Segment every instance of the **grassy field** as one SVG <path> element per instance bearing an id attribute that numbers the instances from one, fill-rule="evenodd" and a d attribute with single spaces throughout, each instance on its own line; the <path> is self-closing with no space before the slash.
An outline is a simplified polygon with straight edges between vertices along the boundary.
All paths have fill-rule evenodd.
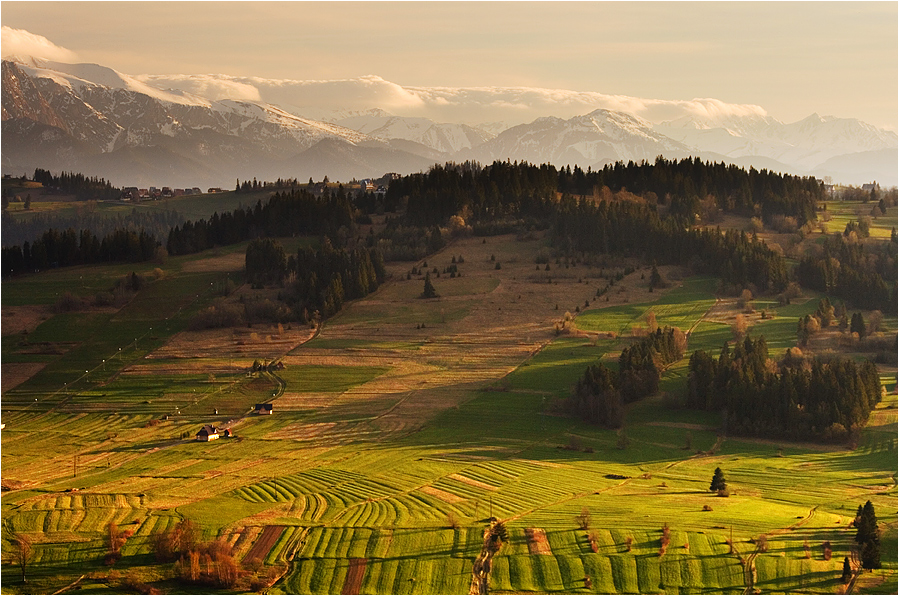
<path id="1" fill-rule="evenodd" d="M 588 269 L 550 283 L 532 281 L 533 260 L 543 243 L 504 237 L 461 239 L 427 260 L 431 266 L 445 267 L 452 255 L 465 254 L 462 278 L 433 280 L 442 298 L 420 301 L 421 280 L 405 280 L 408 264 L 390 266 L 394 279 L 369 297 L 348 305 L 310 341 L 273 341 L 281 332 L 259 327 L 236 336 L 185 332 L 190 316 L 211 302 L 222 279 L 240 279 L 240 247 L 167 261 L 160 276 L 120 310 L 57 313 L 51 308 L 61 290 L 96 292 L 131 270 L 123 265 L 46 272 L 4 283 L 3 310 L 43 304 L 29 333 L 4 335 L 2 549 L 10 553 L 15 532 L 32 537 L 36 546 L 27 584 L 20 584 L 16 567 L 3 563 L 3 593 L 53 593 L 82 577 L 79 593 L 122 593 L 128 570 L 164 592 L 208 592 L 212 587 L 185 587 L 173 581 L 171 565 L 158 565 L 151 553 L 151 536 L 187 518 L 198 523 L 206 539 L 220 537 L 233 543 L 238 560 L 252 551 L 278 579 L 268 593 L 466 593 L 489 517 L 506 521 L 510 537 L 495 559 L 489 586 L 494 593 L 742 593 L 747 589 L 745 563 L 761 533 L 768 536 L 769 550 L 755 557 L 755 587 L 764 592 L 837 593 L 843 559 L 853 548 L 851 523 L 858 505 L 873 501 L 883 530 L 883 570 L 861 574 L 857 589 L 872 593 L 897 592 L 897 404 L 894 367 L 880 371 L 891 392 L 875 411 L 855 448 L 720 436 L 718 414 L 680 409 L 675 398 L 684 388 L 687 358 L 666 370 L 660 394 L 629 405 L 623 432 L 595 427 L 565 415 L 559 404 L 589 364 L 599 361 L 612 365 L 653 311 L 659 324 L 690 330 L 689 348 L 716 350 L 734 337 L 728 322 L 739 310 L 716 293 L 717 279 L 687 277 L 661 292 L 648 293 L 638 271 L 617 284 L 626 289 L 574 317 L 577 333 L 557 336 L 553 327 L 565 311 L 594 298 Z M 753 318 L 750 333 L 765 333 L 773 353 L 795 344 L 796 319 L 818 305 L 811 295 L 764 321 Z M 105 529 L 111 520 L 133 533 L 113 569 L 103 564 Z M 191 440 L 203 423 L 230 428 L 235 437 L 206 443 Z M 7 365 L 45 367 L 13 388 L 7 388 Z M 707 489 L 716 466 L 725 471 L 731 496 L 721 499 Z M 253 359 L 280 359 L 286 367 L 271 374 L 248 374 Z M 272 401 L 272 416 L 251 415 L 254 403 Z M 546 535 L 539 555 L 534 552 L 531 528 Z M 664 555 L 658 555 L 665 525 L 672 539 Z M 590 519 L 586 530 L 575 519 L 586 511 Z"/>
<path id="2" fill-rule="evenodd" d="M 238 208 L 254 207 L 258 200 L 266 201 L 272 191 L 239 193 L 228 191 L 221 193 L 193 195 L 135 202 L 112 201 L 76 201 L 73 196 L 68 196 L 45 193 L 40 183 L 26 182 L 25 187 L 8 184 L 9 181 L 4 181 L 4 188 L 24 199 L 29 193 L 32 197 L 31 210 L 25 210 L 23 202 L 11 202 L 7 210 L 10 215 L 17 219 L 30 218 L 37 214 L 65 218 L 91 213 L 102 217 L 119 216 L 127 216 L 134 211 L 143 212 L 176 212 L 188 219 L 193 220 L 210 218 L 214 213 L 230 212 Z"/>
<path id="3" fill-rule="evenodd" d="M 891 231 L 896 225 L 897 215 L 897 207 L 888 207 L 885 215 L 880 215 L 878 209 L 876 217 L 872 215 L 872 210 L 877 206 L 877 202 L 864 203 L 837 201 L 826 201 L 826 215 L 818 219 L 828 219 L 825 223 L 829 232 L 843 232 L 850 221 L 857 221 L 862 217 L 871 217 L 870 237 L 877 239 L 890 239 Z"/>

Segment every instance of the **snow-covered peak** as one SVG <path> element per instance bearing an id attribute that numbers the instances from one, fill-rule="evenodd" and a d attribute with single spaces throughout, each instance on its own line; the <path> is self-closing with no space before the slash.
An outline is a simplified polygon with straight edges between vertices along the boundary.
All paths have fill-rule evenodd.
<path id="1" fill-rule="evenodd" d="M 356 113 L 335 122 L 374 138 L 386 141 L 396 139 L 415 142 L 444 153 L 452 153 L 479 145 L 495 136 L 485 131 L 461 124 L 442 124 L 423 117 L 400 117 L 379 109 L 374 109 Z"/>
<path id="2" fill-rule="evenodd" d="M 210 101 L 181 91 L 168 91 L 144 83 L 133 77 L 100 65 L 88 63 L 70 64 L 31 57 L 24 59 L 18 58 L 14 59 L 29 76 L 40 78 L 49 78 L 64 86 L 75 89 L 80 89 L 90 86 L 131 91 L 149 96 L 160 101 L 176 104 L 210 107 Z"/>

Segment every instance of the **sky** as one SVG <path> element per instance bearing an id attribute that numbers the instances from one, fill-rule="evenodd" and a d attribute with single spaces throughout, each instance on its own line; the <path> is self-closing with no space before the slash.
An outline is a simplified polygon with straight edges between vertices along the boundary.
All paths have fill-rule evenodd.
<path id="1" fill-rule="evenodd" d="M 0 18 L 4 27 L 3 54 L 30 44 L 56 53 L 59 61 L 95 62 L 132 75 L 214 74 L 300 81 L 327 81 L 376 77 L 403 87 L 534 87 L 668 100 L 714 98 L 726 103 L 761 105 L 768 115 L 785 122 L 794 122 L 814 113 L 855 118 L 897 132 L 899 52 L 899 5 L 895 2 L 444 2 L 30 2 L 2 1 Z"/>

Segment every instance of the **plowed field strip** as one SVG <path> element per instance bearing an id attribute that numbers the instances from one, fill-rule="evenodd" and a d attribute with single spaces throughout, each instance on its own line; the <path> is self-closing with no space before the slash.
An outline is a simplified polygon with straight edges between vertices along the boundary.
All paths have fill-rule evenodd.
<path id="1" fill-rule="evenodd" d="M 286 527 L 287 526 L 266 526 L 262 533 L 244 557 L 243 561 L 249 561 L 256 560 L 263 561 L 277 542 Z"/>
<path id="2" fill-rule="evenodd" d="M 367 559 L 361 558 L 350 559 L 348 571 L 344 583 L 341 594 L 348 595 L 355 595 L 359 594 L 367 564 Z"/>

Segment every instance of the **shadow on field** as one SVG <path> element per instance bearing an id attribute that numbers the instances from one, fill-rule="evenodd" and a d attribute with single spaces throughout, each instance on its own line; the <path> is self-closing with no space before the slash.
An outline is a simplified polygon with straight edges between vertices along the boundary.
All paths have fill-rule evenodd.
<path id="1" fill-rule="evenodd" d="M 898 441 L 896 437 L 886 440 L 874 442 L 858 448 L 850 453 L 843 454 L 839 457 L 830 458 L 825 464 L 830 468 L 835 470 L 856 472 L 868 471 L 873 472 L 884 471 L 895 468 Z"/>
<path id="2" fill-rule="evenodd" d="M 808 573 L 797 576 L 791 576 L 792 584 L 800 586 L 804 591 L 810 588 L 823 588 L 840 584 L 839 580 L 840 572 L 836 571 L 821 571 Z M 754 583 L 755 587 L 767 592 L 778 593 L 783 590 L 779 586 L 783 584 L 785 580 L 781 579 L 759 580 Z"/>

